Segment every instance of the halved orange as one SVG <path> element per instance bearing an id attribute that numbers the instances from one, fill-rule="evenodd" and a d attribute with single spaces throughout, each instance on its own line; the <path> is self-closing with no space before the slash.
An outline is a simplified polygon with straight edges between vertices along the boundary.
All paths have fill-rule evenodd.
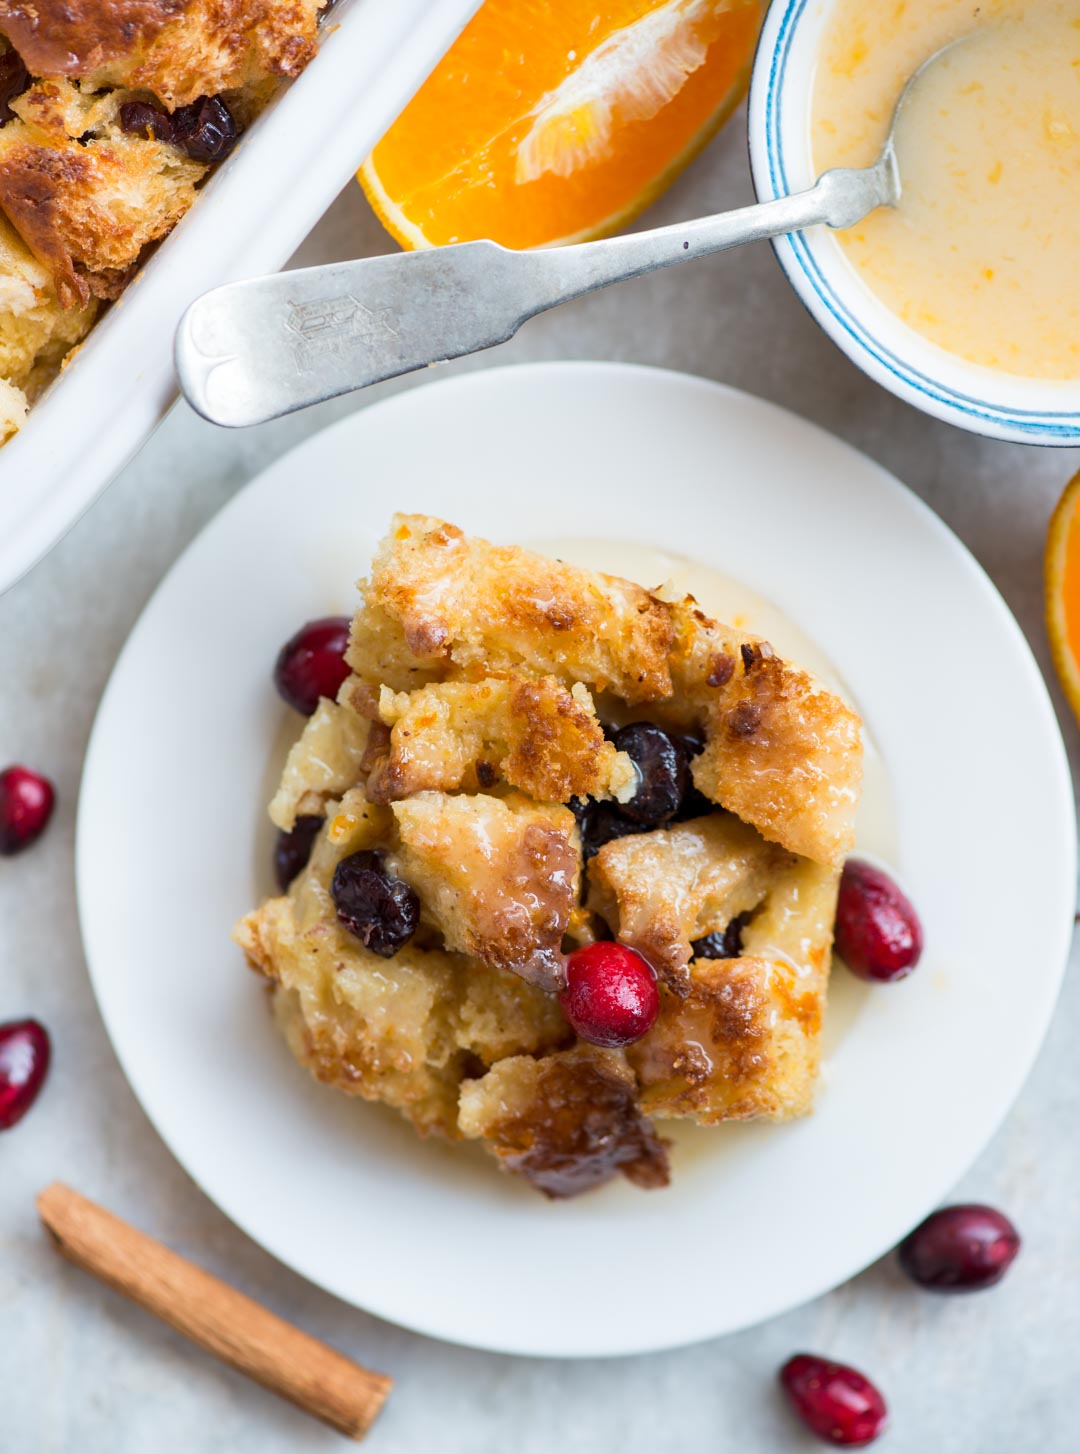
<path id="1" fill-rule="evenodd" d="M 1053 658 L 1060 680 L 1075 714 L 1080 720 L 1080 472 L 1067 485 L 1052 518 L 1048 534 L 1045 558 L 1046 620 Z"/>
<path id="2" fill-rule="evenodd" d="M 729 116 L 744 92 L 763 11 L 762 0 L 488 0 L 360 169 L 360 182 L 384 226 L 404 248 L 419 248 L 485 237 L 518 249 L 578 241 L 609 234 L 630 220 L 663 190 Z"/>

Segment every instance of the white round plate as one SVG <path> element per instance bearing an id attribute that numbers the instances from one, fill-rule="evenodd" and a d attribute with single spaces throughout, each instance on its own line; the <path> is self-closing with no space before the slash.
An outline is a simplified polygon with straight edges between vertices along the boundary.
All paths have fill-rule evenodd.
<path id="1" fill-rule="evenodd" d="M 78 832 L 78 892 L 90 973 L 108 1029 L 137 1097 L 185 1169 L 240 1227 L 295 1270 L 353 1304 L 424 1333 L 494 1350 L 548 1356 L 618 1355 L 675 1346 L 741 1328 L 824 1292 L 881 1255 L 946 1194 L 998 1126 L 1034 1059 L 1052 1011 L 1072 932 L 1075 828 L 1066 759 L 1046 690 L 1017 625 L 979 567 L 938 519 L 881 468 L 802 420 L 760 401 L 696 378 L 627 366 L 556 364 L 476 373 L 409 392 L 347 418 L 277 462 L 218 515 L 168 575 L 131 635 L 102 702 L 86 763 Z M 853 693 L 889 768 L 898 807 L 898 866 L 924 918 L 928 948 L 917 974 L 896 987 L 845 989 L 817 1113 L 796 1125 L 722 1127 L 676 1147 L 672 1188 L 647 1194 L 622 1183 L 568 1203 L 549 1203 L 472 1151 L 420 1142 L 393 1114 L 317 1086 L 290 1060 L 228 931 L 267 887 L 264 805 L 289 721 L 270 684 L 276 648 L 303 619 L 352 608 L 353 587 L 395 508 L 438 514 L 497 541 L 524 543 L 566 536 L 651 545 L 714 565 L 771 598 L 820 643 Z M 641 1274 L 643 1247 L 656 1247 L 653 1276 Z"/>

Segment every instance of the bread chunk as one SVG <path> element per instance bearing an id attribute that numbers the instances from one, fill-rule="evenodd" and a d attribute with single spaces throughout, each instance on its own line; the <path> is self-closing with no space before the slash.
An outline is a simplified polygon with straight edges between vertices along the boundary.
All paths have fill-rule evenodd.
<path id="1" fill-rule="evenodd" d="M 21 394 L 23 410 L 40 389 L 46 376 L 54 373 L 73 346 L 83 337 L 95 316 L 97 305 L 92 299 L 85 307 L 63 309 L 50 274 L 36 259 L 8 223 L 0 215 L 0 378 Z"/>
<path id="2" fill-rule="evenodd" d="M 358 716 L 346 704 L 323 699 L 307 722 L 301 735 L 290 750 L 279 787 L 270 805 L 270 818 L 279 829 L 290 831 L 298 816 L 322 814 L 328 801 L 342 797 L 345 792 L 363 782 L 372 724 Z"/>
<path id="3" fill-rule="evenodd" d="M 589 908 L 603 917 L 620 939 L 644 955 L 671 989 L 684 994 L 693 941 L 724 931 L 733 919 L 759 906 L 782 866 L 792 863 L 792 857 L 730 814 L 718 813 L 666 828 L 619 838 L 605 845 L 590 865 Z"/>
<path id="4" fill-rule="evenodd" d="M 690 964 L 688 993 L 681 997 L 663 988 L 661 1015 L 651 1030 L 625 1052 L 641 1086 L 641 1108 L 647 1116 L 689 1117 L 704 1125 L 758 1117 L 786 1120 L 809 1112 L 820 1063 L 820 1033 L 825 1004 L 839 872 L 804 859 L 779 868 L 762 905 L 744 928 L 742 955 L 732 959 L 697 959 Z"/>
<path id="5" fill-rule="evenodd" d="M 369 807 L 358 789 L 332 808 L 309 865 L 285 897 L 271 899 L 239 922 L 233 934 L 251 964 L 275 986 L 275 1012 L 294 1055 L 317 1079 L 351 1095 L 384 1102 L 404 1113 L 423 1134 L 434 1131 L 456 1139 L 458 1088 L 467 1074 L 481 1074 L 509 1052 L 543 1055 L 573 1042 L 556 1000 L 516 976 L 413 942 L 388 959 L 372 954 L 339 924 L 328 887 L 340 858 L 374 844 L 387 833 L 386 810 Z"/>
<path id="6" fill-rule="evenodd" d="M 346 660 L 354 675 L 358 697 L 357 710 L 363 710 L 359 703 L 366 698 L 368 714 L 377 718 L 381 688 L 396 692 L 412 692 L 430 683 L 445 680 L 450 674 L 450 664 L 441 656 L 420 659 L 410 648 L 401 622 L 365 597 L 353 620 Z M 360 582 L 361 593 L 366 592 L 366 582 Z"/>
<path id="7" fill-rule="evenodd" d="M 392 801 L 418 792 L 490 789 L 500 780 L 540 801 L 565 803 L 574 797 L 627 797 L 636 789 L 637 775 L 632 761 L 607 741 L 587 689 L 579 683 L 570 691 L 550 676 L 536 680 L 515 676 L 429 685 L 411 693 L 395 693 L 384 687 L 380 700 L 380 717 L 391 729 L 390 751 L 373 769 L 368 794 L 376 801 Z"/>
<path id="8" fill-rule="evenodd" d="M 768 644 L 711 621 L 690 599 L 672 608 L 678 641 L 671 660 L 677 699 L 700 712 L 705 732 L 705 749 L 691 764 L 695 784 L 707 797 L 756 827 L 764 836 L 795 853 L 832 865 L 840 865 L 853 844 L 855 815 L 862 782 L 861 724 L 856 713 L 809 675 L 779 658 Z"/>
<path id="9" fill-rule="evenodd" d="M 573 1049 L 536 1059 L 521 1055 L 500 1061 L 482 1079 L 466 1081 L 461 1090 L 460 1128 L 465 1137 L 480 1138 L 505 1170 L 518 1174 L 551 1199 L 574 1196 L 608 1182 L 620 1173 L 640 1188 L 656 1188 L 669 1184 L 667 1148 L 637 1108 L 634 1078 L 620 1054 L 580 1044 Z"/>
<path id="10" fill-rule="evenodd" d="M 130 95 L 122 91 L 87 96 L 68 81 L 40 81 L 10 104 L 16 118 L 0 129 L 0 207 L 33 255 L 49 271 L 62 306 L 84 308 L 92 297 L 115 298 L 146 246 L 165 235 L 193 203 L 196 185 L 207 169 L 172 145 L 145 135 L 125 134 L 118 122 L 119 108 Z"/>
<path id="11" fill-rule="evenodd" d="M 252 87 L 299 73 L 315 53 L 318 14 L 325 0 L 67 0 L 61 5 L 35 0 L 0 0 L 0 26 L 34 75 L 50 79 L 80 79 L 87 90 L 115 87 L 151 92 L 173 109 L 205 96 Z"/>
<path id="12" fill-rule="evenodd" d="M 27 402 L 25 394 L 19 389 L 5 380 L 0 379 L 0 443 L 5 442 L 23 426 L 27 413 Z"/>
<path id="13" fill-rule="evenodd" d="M 565 985 L 565 963 L 560 947 L 578 892 L 580 858 L 574 814 L 557 804 L 537 804 L 517 793 L 501 798 L 481 794 L 456 796 L 424 791 L 392 805 L 400 842 L 386 861 L 391 871 L 409 883 L 420 897 L 423 916 L 441 932 L 447 946 L 502 970 L 508 970 L 544 989 L 554 992 Z"/>
<path id="14" fill-rule="evenodd" d="M 395 515 L 389 533 L 376 554 L 364 598 L 399 624 L 410 653 L 420 665 L 441 661 L 461 675 L 502 673 L 519 669 L 613 692 L 632 704 L 651 701 L 671 694 L 667 657 L 672 638 L 669 610 L 646 590 L 627 581 L 569 566 L 515 547 L 494 546 L 438 519 L 416 515 Z"/>
<path id="15" fill-rule="evenodd" d="M 410 947 L 390 960 L 377 959 L 327 915 L 301 928 L 294 903 L 289 897 L 270 900 L 238 924 L 235 937 L 253 965 L 275 983 L 275 1010 L 294 1056 L 320 1081 L 348 1094 L 381 1101 L 403 1112 L 422 1133 L 436 1132 L 456 1136 L 456 1101 L 461 1072 L 452 1031 L 456 970 L 446 954 Z"/>

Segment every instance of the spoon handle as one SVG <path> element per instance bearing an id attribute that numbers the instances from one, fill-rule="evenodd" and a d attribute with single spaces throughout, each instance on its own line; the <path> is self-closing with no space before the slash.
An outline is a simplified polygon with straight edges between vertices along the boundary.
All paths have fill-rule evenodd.
<path id="1" fill-rule="evenodd" d="M 818 224 L 846 227 L 886 200 L 877 169 L 827 172 L 810 191 L 690 222 L 590 243 L 520 253 L 486 241 L 350 261 L 230 284 L 203 295 L 184 314 L 176 339 L 176 365 L 182 391 L 192 406 L 209 421 L 229 427 L 253 425 L 395 376 L 506 342 L 532 316 L 594 290 L 686 260 Z"/>

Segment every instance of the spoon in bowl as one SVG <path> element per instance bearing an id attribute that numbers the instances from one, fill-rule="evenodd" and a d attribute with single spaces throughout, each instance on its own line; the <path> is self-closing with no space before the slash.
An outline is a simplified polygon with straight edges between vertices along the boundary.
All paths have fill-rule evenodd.
<path id="1" fill-rule="evenodd" d="M 903 113 L 919 80 L 952 46 L 934 54 L 908 81 L 895 108 L 888 137 L 877 161 L 869 168 L 829 170 L 808 191 L 694 221 L 589 243 L 518 252 L 486 240 L 321 266 L 225 285 L 198 298 L 181 318 L 174 356 L 181 389 L 196 411 L 212 422 L 232 428 L 260 423 L 374 383 L 508 341 L 528 319 L 571 299 L 679 262 L 822 224 L 837 230 L 853 226 L 878 207 L 899 205 L 903 185 L 896 144 Z"/>

